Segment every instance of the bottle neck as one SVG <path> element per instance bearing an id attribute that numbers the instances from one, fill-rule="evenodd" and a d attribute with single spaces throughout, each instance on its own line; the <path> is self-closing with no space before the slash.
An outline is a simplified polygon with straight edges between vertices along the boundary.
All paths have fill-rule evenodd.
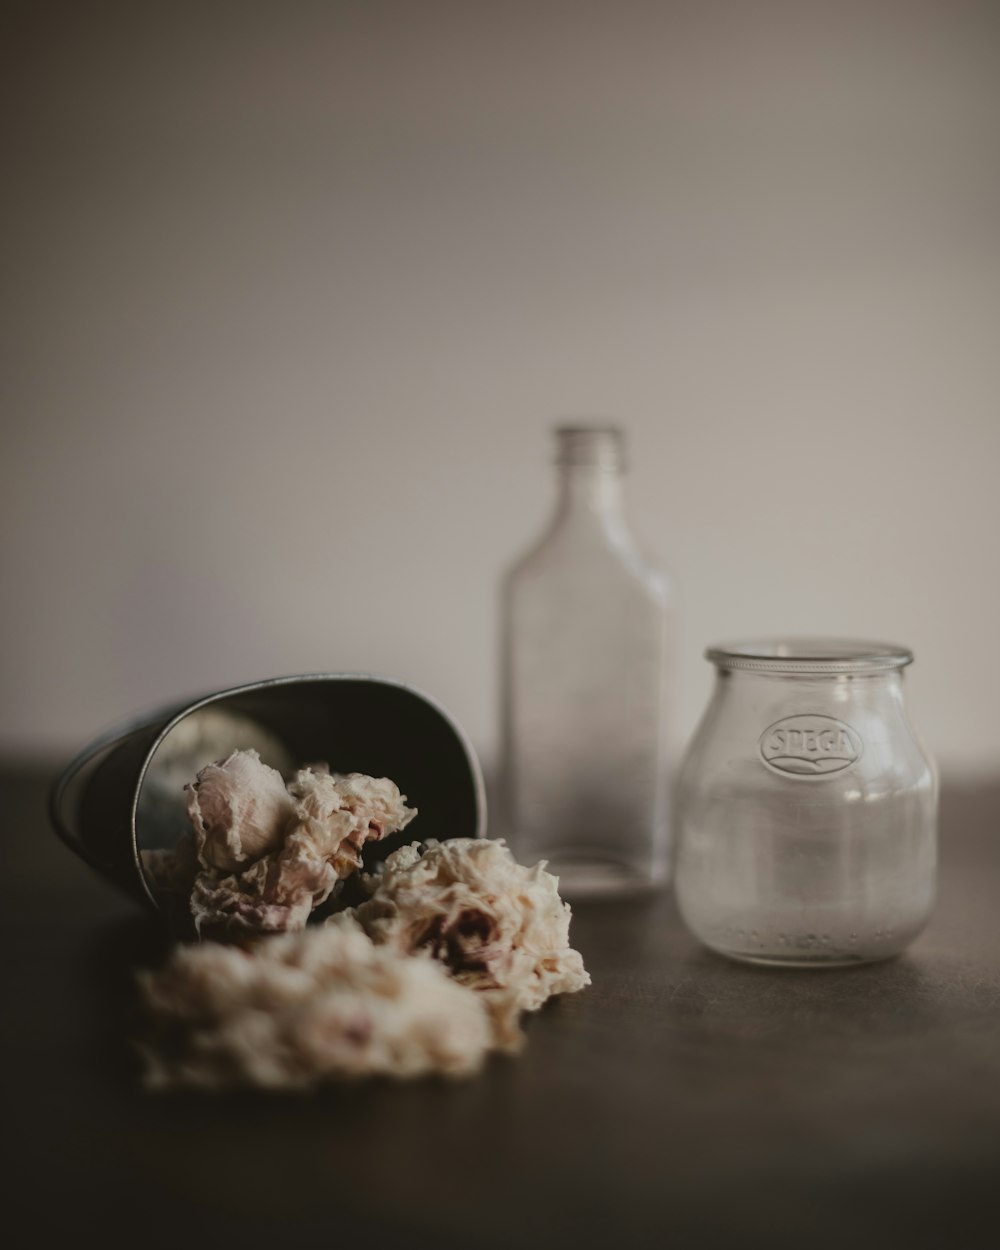
<path id="1" fill-rule="evenodd" d="M 599 528 L 612 538 L 623 539 L 625 535 L 622 474 L 624 457 L 624 439 L 620 430 L 613 426 L 567 425 L 556 430 L 556 441 L 559 488 L 556 522 L 558 527 L 585 530 Z"/>
<path id="2" fill-rule="evenodd" d="M 559 466 L 559 484 L 557 517 L 561 522 L 592 521 L 605 526 L 623 526 L 623 484 L 619 470 L 598 465 L 564 464 Z"/>

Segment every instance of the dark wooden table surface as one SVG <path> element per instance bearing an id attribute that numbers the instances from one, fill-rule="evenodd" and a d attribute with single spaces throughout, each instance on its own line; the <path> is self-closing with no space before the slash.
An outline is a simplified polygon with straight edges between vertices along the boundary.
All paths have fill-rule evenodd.
<path id="1" fill-rule="evenodd" d="M 467 1082 L 370 1083 L 303 1096 L 151 1096 L 141 1090 L 127 1043 L 134 971 L 162 955 L 158 925 L 75 861 L 50 834 L 44 812 L 45 775 L 23 771 L 2 776 L 4 909 L 4 1222 L 26 1218 L 24 1246 L 100 1237 L 103 1246 L 238 1247 L 357 1244 L 368 1247 L 661 1246 L 941 1248 L 959 1250 L 1000 1245 L 1000 790 L 945 790 L 940 903 L 932 925 L 906 957 L 866 969 L 818 972 L 773 971 L 740 967 L 703 952 L 683 929 L 670 899 L 577 908 L 573 932 L 595 982 L 588 992 L 551 1003 L 529 1023 L 530 1042 L 520 1060 L 494 1059 L 483 1077 Z"/>

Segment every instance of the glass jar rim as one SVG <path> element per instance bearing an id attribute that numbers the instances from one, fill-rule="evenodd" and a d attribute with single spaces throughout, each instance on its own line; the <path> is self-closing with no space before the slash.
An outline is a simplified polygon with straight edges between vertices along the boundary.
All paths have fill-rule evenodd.
<path id="1" fill-rule="evenodd" d="M 766 639 L 714 645 L 706 650 L 705 657 L 722 670 L 790 674 L 858 674 L 900 669 L 913 662 L 913 651 L 900 645 L 876 641 L 835 638 L 792 637 Z"/>

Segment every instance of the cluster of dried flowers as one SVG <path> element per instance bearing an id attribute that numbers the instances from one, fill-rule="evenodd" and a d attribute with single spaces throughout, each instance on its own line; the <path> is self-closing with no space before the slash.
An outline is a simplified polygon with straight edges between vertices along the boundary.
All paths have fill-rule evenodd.
<path id="1" fill-rule="evenodd" d="M 145 1047 L 147 1078 L 152 1085 L 303 1087 L 328 1078 L 382 1074 L 403 1077 L 435 1072 L 461 1077 L 479 1069 L 490 1050 L 516 1051 L 523 1041 L 519 1014 L 537 1009 L 553 994 L 575 992 L 590 983 L 579 954 L 569 946 L 570 912 L 543 863 L 529 869 L 517 864 L 502 841 L 464 839 L 404 847 L 390 855 L 377 873 L 362 878 L 368 901 L 306 930 L 310 913 L 360 867 L 362 845 L 401 829 L 416 815 L 391 781 L 359 775 L 333 776 L 323 767 L 301 770 L 289 787 L 252 752 L 239 752 L 203 770 L 188 789 L 194 838 L 186 853 L 196 868 L 190 888 L 190 906 L 200 935 L 237 939 L 243 946 L 209 943 L 177 949 L 162 971 L 143 977 L 142 992 L 155 1029 Z M 183 877 L 184 851 L 159 864 L 159 880 L 175 891 Z"/>
<path id="2" fill-rule="evenodd" d="M 324 764 L 301 769 L 287 788 L 279 772 L 261 761 L 257 751 L 246 749 L 202 769 L 188 787 L 188 814 L 194 832 L 171 853 L 146 854 L 145 863 L 160 890 L 187 900 L 198 936 L 231 940 L 303 929 L 313 910 L 338 891 L 346 878 L 360 868 L 362 845 L 400 831 L 416 816 L 392 781 L 354 773 L 335 777 Z"/>

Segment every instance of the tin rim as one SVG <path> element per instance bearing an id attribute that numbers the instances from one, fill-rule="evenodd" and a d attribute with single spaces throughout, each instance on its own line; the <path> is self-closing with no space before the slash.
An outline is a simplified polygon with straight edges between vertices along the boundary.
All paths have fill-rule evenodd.
<path id="1" fill-rule="evenodd" d="M 831 638 L 775 638 L 714 645 L 705 651 L 705 657 L 723 671 L 745 671 L 782 674 L 860 674 L 882 672 L 901 669 L 913 661 L 913 651 L 900 645 L 877 641 Z"/>

